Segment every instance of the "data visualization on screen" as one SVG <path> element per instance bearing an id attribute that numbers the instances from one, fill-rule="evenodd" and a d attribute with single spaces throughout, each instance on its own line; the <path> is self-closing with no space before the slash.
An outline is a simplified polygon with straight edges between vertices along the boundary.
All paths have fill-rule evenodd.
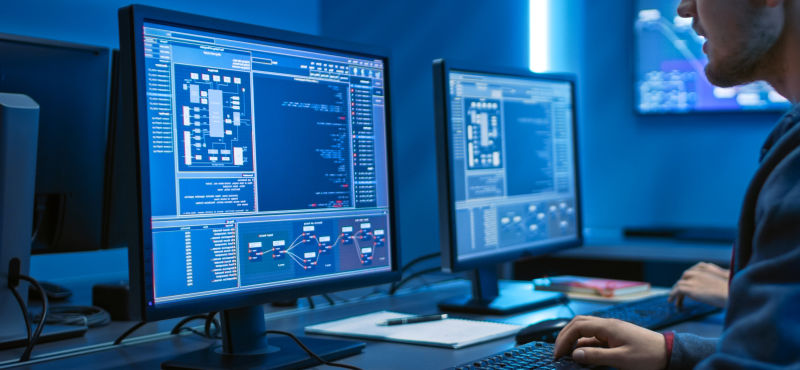
<path id="1" fill-rule="evenodd" d="M 571 82 L 472 73 L 450 70 L 449 75 L 449 106 L 450 160 L 455 212 L 457 255 L 459 260 L 467 260 L 498 252 L 548 245 L 561 241 L 572 241 L 578 238 L 576 207 L 576 187 L 573 128 L 573 92 Z"/>
<path id="2" fill-rule="evenodd" d="M 642 113 L 675 113 L 752 110 L 757 111 L 785 111 L 791 104 L 765 82 L 758 82 L 738 87 L 726 88 L 715 87 L 707 80 L 704 70 L 709 59 L 702 49 L 706 40 L 695 32 L 692 27 L 692 19 L 677 16 L 676 10 L 680 0 L 637 0 L 635 27 L 636 82 L 635 87 L 637 110 Z"/>
<path id="3" fill-rule="evenodd" d="M 155 295 L 153 305 L 311 282 L 345 276 L 391 271 L 388 167 L 384 81 L 384 59 L 295 45 L 275 43 L 153 23 L 144 23 L 144 45 L 152 236 L 152 276 Z"/>

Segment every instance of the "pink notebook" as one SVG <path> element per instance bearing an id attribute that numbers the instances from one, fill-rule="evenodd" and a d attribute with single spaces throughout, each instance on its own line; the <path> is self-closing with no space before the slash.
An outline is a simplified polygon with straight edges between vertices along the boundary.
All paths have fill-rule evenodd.
<path id="1" fill-rule="evenodd" d="M 650 283 L 619 280 L 594 278 L 574 276 L 557 276 L 546 278 L 536 279 L 533 281 L 535 290 L 563 292 L 572 292 L 588 294 L 593 294 L 605 297 L 612 297 L 642 292 L 650 290 L 651 286 Z"/>

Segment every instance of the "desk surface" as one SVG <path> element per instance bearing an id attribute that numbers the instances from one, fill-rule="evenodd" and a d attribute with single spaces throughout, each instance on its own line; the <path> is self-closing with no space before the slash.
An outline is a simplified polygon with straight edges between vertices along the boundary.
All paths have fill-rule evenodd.
<path id="1" fill-rule="evenodd" d="M 415 314 L 432 314 L 437 312 L 436 302 L 455 295 L 470 293 L 468 281 L 450 281 L 409 291 L 403 291 L 394 296 L 378 296 L 363 300 L 337 304 L 333 306 L 319 305 L 315 308 L 276 309 L 267 305 L 266 323 L 268 329 L 283 330 L 302 335 L 305 326 L 382 310 L 387 310 Z M 221 343 L 196 335 L 181 335 L 141 344 L 122 346 L 83 355 L 16 367 L 14 369 L 159 369 L 161 363 L 178 355 Z M 482 344 L 456 350 L 423 346 L 366 340 L 366 347 L 363 353 L 339 361 L 366 369 L 440 369 L 469 361 L 513 347 L 515 342 L 512 336 Z M 128 322 L 114 322 L 107 326 L 90 330 L 85 337 L 38 345 L 34 351 L 34 355 L 113 341 L 116 337 L 134 323 Z M 555 317 L 570 317 L 569 311 L 564 306 L 555 306 L 538 311 L 502 317 L 471 315 L 453 315 L 458 317 L 505 322 L 524 325 Z M 722 314 L 716 314 L 698 321 L 680 324 L 668 329 L 710 337 L 718 337 L 722 331 Z M 133 335 L 150 334 L 169 331 L 177 320 L 169 320 L 149 324 Z M 579 315 L 605 306 L 605 304 L 574 301 L 569 306 Z M 18 358 L 23 349 L 0 352 L 0 361 Z M 322 366 L 313 369 L 326 368 Z"/>

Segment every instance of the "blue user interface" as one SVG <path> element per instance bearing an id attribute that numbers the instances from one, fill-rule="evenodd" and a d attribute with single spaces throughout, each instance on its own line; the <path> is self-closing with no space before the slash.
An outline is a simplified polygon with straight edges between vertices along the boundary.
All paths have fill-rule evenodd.
<path id="1" fill-rule="evenodd" d="M 388 168 L 384 85 L 384 59 L 238 37 L 153 23 L 144 23 L 144 47 L 151 206 L 153 305 L 228 294 L 235 294 L 352 275 L 391 271 Z"/>
<path id="2" fill-rule="evenodd" d="M 635 25 L 636 80 L 635 92 L 637 108 L 640 113 L 673 113 L 753 110 L 758 111 L 784 111 L 790 107 L 790 103 L 765 82 L 758 82 L 731 88 L 714 87 L 706 78 L 704 70 L 709 61 L 702 49 L 706 40 L 692 29 L 692 18 L 680 18 L 676 12 L 680 0 L 637 0 Z"/>
<path id="3" fill-rule="evenodd" d="M 577 239 L 576 184 L 573 134 L 573 88 L 570 82 L 451 71 L 449 75 L 450 137 L 450 161 L 455 211 L 457 258 L 462 261 L 517 249 L 528 249 Z"/>

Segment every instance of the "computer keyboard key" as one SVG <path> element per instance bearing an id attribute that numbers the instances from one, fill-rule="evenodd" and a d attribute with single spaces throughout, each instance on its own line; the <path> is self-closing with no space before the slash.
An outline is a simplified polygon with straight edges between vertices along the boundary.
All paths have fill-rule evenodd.
<path id="1" fill-rule="evenodd" d="M 480 358 L 473 361 L 450 368 L 449 370 L 523 370 L 589 370 L 590 368 L 581 365 L 577 363 L 569 355 L 558 359 L 553 359 L 552 354 L 555 345 L 538 342 L 534 342 L 516 348 Z M 600 367 L 594 367 L 593 370 L 601 370 L 606 368 Z"/>

